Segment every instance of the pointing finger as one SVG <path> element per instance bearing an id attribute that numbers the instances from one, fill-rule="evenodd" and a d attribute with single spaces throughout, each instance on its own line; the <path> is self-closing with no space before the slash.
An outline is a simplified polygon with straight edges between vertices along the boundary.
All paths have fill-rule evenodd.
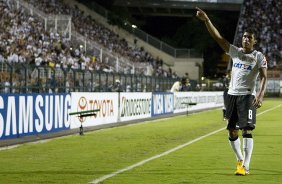
<path id="1" fill-rule="evenodd" d="M 203 10 L 198 7 L 195 7 L 198 11 L 203 12 Z"/>

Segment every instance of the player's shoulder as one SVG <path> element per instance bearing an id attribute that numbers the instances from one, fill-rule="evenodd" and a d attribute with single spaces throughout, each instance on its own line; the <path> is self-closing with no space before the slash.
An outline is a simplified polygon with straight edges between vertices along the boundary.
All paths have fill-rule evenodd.
<path id="1" fill-rule="evenodd" d="M 228 49 L 240 50 L 241 48 L 233 44 L 230 44 L 230 48 Z"/>
<path id="2" fill-rule="evenodd" d="M 241 49 L 236 46 L 232 44 L 230 44 L 228 53 L 227 54 L 231 56 L 232 58 L 232 56 L 236 56 L 240 51 L 240 50 Z"/>
<path id="3" fill-rule="evenodd" d="M 262 52 L 256 50 L 256 54 L 255 52 L 257 60 L 260 64 L 261 62 L 262 67 L 267 67 L 267 60 L 265 56 Z"/>
<path id="4" fill-rule="evenodd" d="M 254 49 L 254 53 L 253 51 L 254 55 L 258 58 L 256 59 L 262 60 L 266 57 L 265 56 L 261 51 L 255 50 Z"/>
<path id="5" fill-rule="evenodd" d="M 255 49 L 253 53 L 260 55 L 265 55 L 260 51 L 256 50 Z"/>

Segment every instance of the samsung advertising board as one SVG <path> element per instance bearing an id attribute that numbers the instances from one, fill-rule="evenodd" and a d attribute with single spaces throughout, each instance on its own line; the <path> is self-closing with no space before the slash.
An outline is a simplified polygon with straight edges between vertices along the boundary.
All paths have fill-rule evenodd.
<path id="1" fill-rule="evenodd" d="M 70 112 L 71 104 L 71 98 L 70 94 L 0 94 L 0 139 L 6 139 L 17 138 L 25 136 L 35 135 L 66 130 L 70 128 L 70 118 L 68 114 Z"/>
<path id="2" fill-rule="evenodd" d="M 120 93 L 120 109 L 119 107 L 120 115 L 120 121 L 126 121 L 138 119 L 147 118 L 151 117 L 151 107 L 152 93 Z"/>
<path id="3" fill-rule="evenodd" d="M 79 126 L 83 125 L 83 127 L 87 127 L 101 125 L 111 123 L 116 123 L 118 120 L 118 93 L 110 92 L 100 93 L 96 92 L 92 93 L 77 92 L 73 92 L 72 94 L 71 92 L 72 100 L 72 106 L 71 111 L 73 112 L 77 112 L 89 110 L 94 110 L 98 109 L 100 111 L 96 112 L 96 116 L 89 116 L 81 118 L 75 115 L 71 117 L 71 129 L 81 127 Z"/>

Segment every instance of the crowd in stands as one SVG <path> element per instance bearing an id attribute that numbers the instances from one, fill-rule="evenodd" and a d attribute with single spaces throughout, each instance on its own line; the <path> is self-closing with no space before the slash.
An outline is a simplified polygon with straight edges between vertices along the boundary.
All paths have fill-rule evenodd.
<path id="1" fill-rule="evenodd" d="M 87 38 L 96 42 L 109 51 L 119 55 L 121 57 L 128 58 L 130 62 L 137 63 L 145 63 L 152 66 L 154 70 L 152 75 L 157 76 L 172 77 L 172 73 L 163 69 L 163 60 L 159 57 L 154 58 L 151 54 L 145 51 L 143 47 L 138 47 L 135 45 L 130 45 L 124 38 L 120 38 L 119 35 L 97 22 L 94 18 L 86 14 L 76 6 L 72 7 L 67 4 L 65 4 L 63 0 L 58 0 L 54 1 L 44 0 L 39 1 L 35 0 L 24 0 L 27 2 L 47 14 L 56 14 L 71 15 L 73 24 L 74 24 L 75 28 L 79 33 Z M 142 74 L 146 74 L 146 70 L 142 70 L 145 72 Z"/>
<path id="2" fill-rule="evenodd" d="M 12 6 L 11 4 L 7 4 L 2 1 L 0 5 L 0 25 L 1 31 L 0 36 L 1 62 L 5 59 L 10 63 L 22 63 L 35 64 L 36 66 L 45 65 L 56 65 L 58 64 L 66 67 L 70 66 L 75 69 L 86 67 L 91 70 L 100 68 L 99 62 L 92 62 L 92 57 L 84 55 L 84 50 L 70 42 L 67 38 L 62 35 L 44 30 L 43 22 L 40 21 L 34 16 L 26 14 L 22 9 L 12 9 L 8 5 Z"/>
<path id="3" fill-rule="evenodd" d="M 61 35 L 44 30 L 43 22 L 39 21 L 36 17 L 25 13 L 22 9 L 16 9 L 12 1 L 8 0 L 9 1 L 0 1 L 0 30 L 1 28 L 0 37 L 0 62 L 4 63 L 4 59 L 8 63 L 15 65 L 16 64 L 27 64 L 31 66 L 41 66 L 60 67 L 78 69 L 87 68 L 90 70 L 98 70 L 102 67 L 100 62 L 91 62 L 91 58 L 85 55 L 79 47 L 75 48 L 70 41 Z M 20 86 L 24 85 L 33 86 L 39 82 L 30 76 L 29 75 L 28 84 L 23 84 L 23 78 L 26 77 L 22 72 L 24 70 L 18 70 L 19 73 L 13 77 L 13 84 L 10 84 L 10 75 L 8 75 L 4 72 L 2 72 L 1 82 L 1 86 L 4 86 L 4 90 L 8 89 L 8 86 Z M 42 81 L 47 85 L 48 83 L 47 78 L 46 81 Z M 14 66 L 14 69 L 16 70 L 17 66 Z"/>
<path id="4" fill-rule="evenodd" d="M 11 64 L 26 64 L 38 67 L 43 66 L 48 66 L 54 68 L 76 69 L 104 71 L 112 71 L 105 63 L 100 61 L 100 57 L 93 55 L 87 55 L 84 49 L 80 45 L 73 42 L 64 35 L 49 31 L 44 29 L 44 23 L 38 19 L 35 15 L 30 15 L 20 7 L 18 10 L 13 0 L 2 0 L 0 3 L 0 33 L 0 63 L 7 62 Z M 66 14 L 72 16 L 72 20 L 78 32 L 98 43 L 109 50 L 123 57 L 127 57 L 134 62 L 143 62 L 148 63 L 147 68 L 143 69 L 144 75 L 147 70 L 150 75 L 172 77 L 172 71 L 170 70 L 167 72 L 162 69 L 163 61 L 158 58 L 154 58 L 147 52 L 140 48 L 129 46 L 125 39 L 121 39 L 118 35 L 99 24 L 89 16 L 84 16 L 84 12 L 80 11 L 77 7 L 70 7 L 59 0 L 54 1 L 44 0 L 39 1 L 31 0 L 26 1 L 47 14 Z M 9 86 L 25 86 L 23 85 L 34 86 L 35 92 L 39 89 L 44 90 L 43 92 L 52 92 L 50 78 L 41 80 L 32 78 L 29 74 L 27 81 L 23 81 L 24 75 L 20 69 L 18 75 L 13 76 L 13 84 L 10 84 L 10 75 L 4 72 L 1 73 L 0 89 L 7 91 Z M 70 79 L 70 83 L 74 86 L 75 82 Z M 56 84 L 63 81 L 56 79 Z M 12 92 L 20 92 L 14 88 Z"/>
<path id="5" fill-rule="evenodd" d="M 266 0 L 262 1 L 254 0 L 244 1 L 243 7 L 241 12 L 241 16 L 239 20 L 238 29 L 238 33 L 242 34 L 243 31 L 248 27 L 254 29 L 256 35 L 258 40 L 257 49 L 262 52 L 266 55 L 268 61 L 268 65 L 270 69 L 278 69 L 282 70 L 282 8 L 281 10 L 282 5 L 282 1 L 278 0 Z M 237 36 L 236 44 L 240 45 L 241 41 L 241 37 Z"/>

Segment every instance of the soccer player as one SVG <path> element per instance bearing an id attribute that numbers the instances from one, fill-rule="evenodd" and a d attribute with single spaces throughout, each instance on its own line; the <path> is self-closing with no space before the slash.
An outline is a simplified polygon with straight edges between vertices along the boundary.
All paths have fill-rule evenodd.
<path id="1" fill-rule="evenodd" d="M 197 10 L 196 16 L 202 21 L 204 22 L 208 31 L 213 38 L 227 54 L 229 54 L 232 59 L 233 63 L 231 70 L 231 78 L 227 98 L 228 102 L 226 107 L 227 129 L 229 132 L 229 141 L 237 159 L 237 167 L 235 173 L 237 175 L 245 175 L 249 174 L 249 167 L 254 143 L 253 142 L 252 132 L 255 128 L 256 122 L 256 108 L 260 108 L 262 106 L 262 102 L 266 87 L 267 75 L 267 62 L 264 56 L 261 52 L 255 50 L 254 47 L 256 41 L 254 33 L 250 30 L 245 30 L 242 39 L 242 47 L 237 47 L 231 44 L 224 38 L 221 35 L 210 20 L 206 13 L 198 7 Z M 239 136 L 239 130 L 242 130 L 243 142 L 243 154 L 241 150 L 241 142 Z M 259 76 L 260 82 L 259 89 L 256 91 L 256 81 Z"/>
<path id="2" fill-rule="evenodd" d="M 227 96 L 228 92 L 229 80 L 229 74 L 226 74 L 226 76 L 224 76 L 223 81 L 223 87 L 224 89 L 223 94 L 223 98 L 224 104 L 222 109 L 223 111 L 223 120 L 226 121 L 226 112 Z"/>
<path id="3" fill-rule="evenodd" d="M 228 120 L 226 118 L 226 113 L 227 99 L 228 89 L 229 87 L 230 75 L 232 64 L 233 63 L 231 59 L 228 64 L 227 70 L 226 74 L 223 79 L 223 88 L 224 86 L 223 99 L 224 103 L 223 108 L 223 119 L 224 121 Z"/>

